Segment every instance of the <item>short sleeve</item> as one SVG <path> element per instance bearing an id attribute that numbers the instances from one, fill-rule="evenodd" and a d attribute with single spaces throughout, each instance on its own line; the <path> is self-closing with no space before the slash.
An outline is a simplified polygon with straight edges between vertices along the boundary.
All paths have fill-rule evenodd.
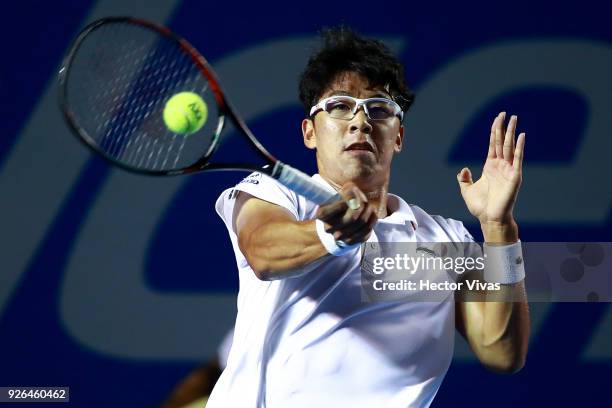
<path id="1" fill-rule="evenodd" d="M 299 219 L 298 210 L 298 200 L 296 194 L 270 177 L 258 172 L 254 172 L 245 178 L 234 187 L 226 190 L 220 195 L 215 205 L 216 211 L 223 220 L 230 231 L 232 231 L 231 224 L 232 226 L 233 208 L 235 203 L 235 199 L 239 191 L 245 192 L 257 198 L 285 208 L 297 219 Z"/>
<path id="2" fill-rule="evenodd" d="M 451 242 L 463 243 L 459 250 L 462 256 L 475 258 L 481 256 L 482 256 L 482 248 L 475 240 L 471 233 L 467 229 L 461 221 L 455 219 L 442 217 L 438 215 L 431 216 L 445 233 Z"/>

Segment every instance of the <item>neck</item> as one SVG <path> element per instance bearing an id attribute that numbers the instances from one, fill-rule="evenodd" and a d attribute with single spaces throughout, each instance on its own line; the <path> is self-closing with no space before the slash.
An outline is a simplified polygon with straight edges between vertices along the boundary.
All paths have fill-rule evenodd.
<path id="1" fill-rule="evenodd" d="M 367 185 L 354 181 L 355 185 L 365 194 L 369 202 L 376 210 L 376 214 L 379 219 L 384 218 L 389 215 L 388 206 L 388 188 L 389 180 L 387 178 L 382 185 L 374 186 Z M 325 176 L 321 175 L 336 191 L 341 190 L 342 186 Z"/>
<path id="2" fill-rule="evenodd" d="M 366 193 L 364 192 L 368 198 L 368 200 L 376 209 L 377 216 L 379 219 L 384 218 L 389 215 L 388 206 L 388 180 L 383 186 L 376 190 Z"/>

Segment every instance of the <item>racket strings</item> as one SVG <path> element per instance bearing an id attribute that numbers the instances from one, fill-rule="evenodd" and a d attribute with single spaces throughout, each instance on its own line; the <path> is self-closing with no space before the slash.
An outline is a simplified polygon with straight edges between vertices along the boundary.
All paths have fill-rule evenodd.
<path id="1" fill-rule="evenodd" d="M 162 129 L 153 129 L 152 133 L 146 129 L 147 121 L 150 115 L 144 108 L 152 106 L 152 102 L 168 91 L 163 87 L 162 76 L 159 67 L 163 61 L 166 44 L 162 42 L 159 46 L 152 46 L 150 51 L 144 45 L 138 48 L 140 55 L 135 55 L 135 65 L 131 66 L 137 71 L 140 64 L 140 72 L 130 72 L 128 76 L 135 75 L 135 81 L 129 89 L 120 89 L 120 92 L 127 92 L 125 99 L 128 103 L 118 106 L 117 129 L 110 128 L 106 136 L 110 143 L 108 151 L 112 156 L 121 157 L 124 150 L 126 137 L 133 134 L 137 127 L 144 123 L 142 131 L 137 133 L 137 140 L 143 139 L 146 143 L 146 151 L 151 144 L 151 138 L 147 136 L 156 134 L 155 130 L 159 133 Z M 116 133 L 120 137 L 113 137 Z M 176 51 L 175 47 L 170 51 Z M 124 81 L 121 85 L 128 83 Z M 138 163 L 142 166 L 145 163 Z"/>
<path id="2" fill-rule="evenodd" d="M 70 77 L 67 88 L 67 97 L 77 119 L 79 127 L 84 129 L 88 140 L 111 159 L 139 169 L 165 171 L 187 167 L 195 162 L 208 151 L 214 141 L 218 118 L 214 96 L 207 81 L 195 65 L 190 55 L 186 54 L 177 42 L 145 27 L 123 23 L 107 23 L 89 33 L 82 42 L 70 66 Z M 175 94 L 184 91 L 194 92 L 202 97 L 208 106 L 208 119 L 203 128 L 191 135 L 178 135 L 167 129 L 163 121 L 163 111 L 166 101 Z"/>
<path id="3" fill-rule="evenodd" d="M 163 160 L 163 163 L 167 163 L 168 159 L 170 159 L 172 155 L 172 150 L 174 145 L 179 138 L 173 133 L 170 142 L 164 145 L 160 144 L 157 153 L 155 160 L 151 163 L 151 159 L 153 156 L 153 150 L 149 156 L 149 161 L 147 161 L 146 166 L 151 168 L 158 169 L 163 168 L 160 162 L 158 161 Z M 183 74 L 179 77 L 183 77 L 183 86 L 187 89 L 186 85 L 189 78 L 184 71 L 186 70 L 184 65 L 182 68 Z M 157 143 L 155 139 L 152 148 L 154 150 Z M 174 160 L 178 159 L 178 155 L 174 154 Z M 172 76 L 176 78 L 176 76 L 172 75 L 172 71 L 168 71 Z M 186 138 L 182 137 L 181 138 L 184 144 L 185 139 Z M 196 82 L 199 77 L 193 77 Z"/>
<path id="4" fill-rule="evenodd" d="M 145 158 L 150 158 L 151 154 L 149 151 L 152 144 L 150 140 L 155 140 L 155 136 L 151 137 L 150 134 L 154 135 L 157 133 L 159 134 L 164 132 L 159 123 L 155 123 L 155 121 L 149 121 L 150 111 L 154 104 L 155 98 L 147 98 L 148 94 L 144 92 L 137 99 L 135 105 L 144 110 L 144 119 L 147 125 L 152 125 L 150 129 L 144 126 L 141 132 L 137 133 L 134 139 L 130 139 L 122 152 L 118 154 L 121 157 L 125 157 L 126 153 L 130 154 L 127 163 L 139 167 L 146 167 Z M 130 145 L 132 141 L 138 146 L 138 150 L 130 149 Z M 154 78 L 151 78 L 151 83 L 164 85 Z M 160 92 L 163 94 L 169 91 L 163 87 Z M 155 59 L 157 55 L 149 55 L 149 59 Z M 161 63 L 164 58 L 160 58 Z M 175 135 L 171 136 L 174 140 Z"/>

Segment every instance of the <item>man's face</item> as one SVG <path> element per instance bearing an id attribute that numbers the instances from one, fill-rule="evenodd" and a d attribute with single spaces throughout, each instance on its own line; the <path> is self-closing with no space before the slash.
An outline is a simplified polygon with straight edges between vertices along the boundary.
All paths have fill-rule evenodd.
<path id="1" fill-rule="evenodd" d="M 305 145 L 312 149 L 316 149 L 317 161 L 319 173 L 327 180 L 339 186 L 349 181 L 354 181 L 363 188 L 377 189 L 388 181 L 393 154 L 402 150 L 403 130 L 399 118 L 395 117 L 384 120 L 370 120 L 361 106 L 352 120 L 334 119 L 325 111 L 317 112 L 312 120 L 306 118 L 302 124 Z M 366 78 L 354 72 L 347 72 L 338 76 L 319 100 L 335 95 L 347 95 L 357 98 L 383 97 L 391 99 L 389 93 L 382 87 L 371 87 Z"/>

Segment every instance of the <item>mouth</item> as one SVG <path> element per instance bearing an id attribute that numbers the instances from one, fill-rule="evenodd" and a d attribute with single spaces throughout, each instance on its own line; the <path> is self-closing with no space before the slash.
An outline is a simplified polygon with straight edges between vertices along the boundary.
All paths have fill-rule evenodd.
<path id="1" fill-rule="evenodd" d="M 360 143 L 355 143 L 351 144 L 345 148 L 345 152 L 346 151 L 352 154 L 361 154 L 370 153 L 375 154 L 374 149 L 372 145 L 366 142 L 362 142 Z"/>

